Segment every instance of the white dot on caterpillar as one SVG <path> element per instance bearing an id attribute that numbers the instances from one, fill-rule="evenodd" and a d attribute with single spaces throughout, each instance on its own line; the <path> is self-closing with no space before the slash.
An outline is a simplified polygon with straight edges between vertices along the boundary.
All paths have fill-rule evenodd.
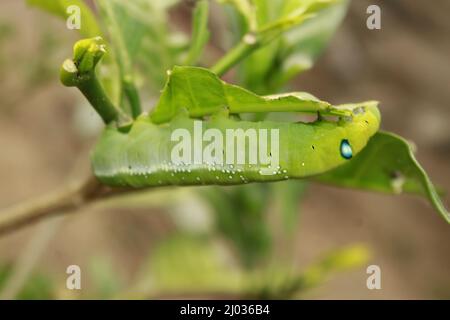
<path id="1" fill-rule="evenodd" d="M 304 166 L 305 166 L 305 163 L 303 161 L 301 165 Z"/>
<path id="2" fill-rule="evenodd" d="M 197 177 L 196 180 L 199 181 L 201 180 L 200 177 Z"/>
<path id="3" fill-rule="evenodd" d="M 234 178 L 230 175 L 229 178 L 230 179 Z"/>

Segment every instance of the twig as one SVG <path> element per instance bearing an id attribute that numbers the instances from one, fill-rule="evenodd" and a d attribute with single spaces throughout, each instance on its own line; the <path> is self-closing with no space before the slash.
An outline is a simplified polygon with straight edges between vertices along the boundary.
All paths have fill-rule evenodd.
<path id="1" fill-rule="evenodd" d="M 211 71 L 215 73 L 220 76 L 224 74 L 233 67 L 248 56 L 260 46 L 255 35 L 251 34 L 246 34 L 240 42 L 223 57 L 213 66 L 211 67 Z"/>
<path id="2" fill-rule="evenodd" d="M 226 72 L 260 48 L 268 45 L 286 31 L 306 20 L 314 16 L 313 14 L 308 14 L 306 9 L 301 9 L 299 12 L 291 14 L 288 18 L 278 20 L 272 23 L 267 24 L 257 29 L 251 30 L 245 34 L 237 45 L 226 53 L 216 64 L 211 67 L 211 71 L 220 76 L 224 75 Z"/>
<path id="3" fill-rule="evenodd" d="M 131 189 L 112 189 L 103 185 L 93 176 L 89 176 L 88 178 L 80 183 L 71 184 L 59 191 L 45 195 L 36 199 L 24 202 L 0 212 L 0 236 L 4 235 L 15 230 L 52 216 L 70 213 L 86 205 L 98 200 L 114 195 L 132 191 Z"/>

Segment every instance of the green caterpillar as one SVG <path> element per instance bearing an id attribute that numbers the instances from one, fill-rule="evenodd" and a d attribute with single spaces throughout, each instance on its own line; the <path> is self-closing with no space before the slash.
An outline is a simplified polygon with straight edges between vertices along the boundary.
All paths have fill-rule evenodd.
<path id="1" fill-rule="evenodd" d="M 95 76 L 95 67 L 105 51 L 101 38 L 81 40 L 75 45 L 74 59 L 64 61 L 60 78 L 65 85 L 78 87 L 97 110 L 107 125 L 92 154 L 93 173 L 106 185 L 115 186 L 143 187 L 169 185 L 195 185 L 208 184 L 227 185 L 301 178 L 323 173 L 344 163 L 362 150 L 373 135 L 379 130 L 380 115 L 375 101 L 337 106 L 333 106 L 306 93 L 294 93 L 261 97 L 242 88 L 224 82 L 207 69 L 192 67 L 175 67 L 169 73 L 168 80 L 158 103 L 150 115 L 144 113 L 124 125 L 116 125 L 125 117 L 107 98 Z M 319 114 L 317 121 L 310 123 L 292 123 L 264 121 L 245 121 L 240 118 L 241 113 L 296 112 Z M 325 120 L 323 116 L 338 116 L 338 121 Z"/>
<path id="2" fill-rule="evenodd" d="M 341 120 L 337 122 L 322 120 L 311 123 L 283 123 L 266 121 L 252 122 L 232 119 L 220 113 L 207 120 L 200 121 L 191 118 L 186 114 L 181 114 L 165 124 L 154 124 L 146 114 L 135 120 L 130 131 L 125 133 L 113 127 L 107 127 L 93 151 L 92 162 L 95 175 L 104 183 L 111 186 L 119 186 L 142 187 L 168 185 L 193 185 L 208 184 L 227 185 L 301 178 L 321 173 L 343 164 L 365 147 L 370 137 L 378 131 L 380 118 L 376 103 L 365 103 L 359 114 L 353 116 L 352 120 Z M 173 149 L 181 142 L 172 140 L 172 133 L 182 128 L 193 135 L 194 127 L 200 123 L 204 131 L 212 128 L 217 130 L 225 137 L 227 130 L 241 130 L 245 133 L 248 129 L 269 130 L 277 129 L 279 133 L 279 158 L 278 165 L 272 168 L 262 164 L 214 164 L 210 162 L 192 163 L 174 163 L 172 159 Z M 261 170 L 273 170 L 272 174 L 263 174 Z M 248 155 L 249 147 L 248 143 L 245 150 Z M 223 158 L 227 156 L 225 147 Z M 273 146 L 270 143 L 268 150 Z"/>

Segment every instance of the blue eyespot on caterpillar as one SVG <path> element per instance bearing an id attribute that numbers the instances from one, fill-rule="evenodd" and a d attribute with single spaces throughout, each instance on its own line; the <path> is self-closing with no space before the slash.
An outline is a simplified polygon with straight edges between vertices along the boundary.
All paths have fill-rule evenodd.
<path id="1" fill-rule="evenodd" d="M 351 159 L 353 155 L 352 147 L 347 139 L 343 139 L 341 142 L 340 147 L 340 152 L 341 156 L 345 159 Z"/>

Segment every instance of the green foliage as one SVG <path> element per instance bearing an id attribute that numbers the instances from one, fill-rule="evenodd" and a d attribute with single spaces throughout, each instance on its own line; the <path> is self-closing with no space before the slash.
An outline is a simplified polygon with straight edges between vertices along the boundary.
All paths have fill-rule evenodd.
<path id="1" fill-rule="evenodd" d="M 133 61 L 140 46 L 145 30 L 145 26 L 138 21 L 127 15 L 125 10 L 119 8 L 115 1 L 97 1 L 98 5 L 100 9 L 111 38 L 118 67 L 119 73 L 118 78 L 118 82 L 120 86 L 118 102 L 120 106 L 135 118 L 141 113 L 141 104 L 135 84 L 134 76 Z"/>
<path id="2" fill-rule="evenodd" d="M 303 24 L 285 34 L 270 67 L 267 69 L 269 70 L 260 81 L 266 81 L 269 85 L 270 90 L 276 90 L 286 85 L 292 79 L 300 73 L 310 69 L 314 64 L 329 42 L 332 36 L 344 17 L 347 10 L 348 1 L 341 1 L 327 9 L 320 12 L 312 19 L 310 19 Z M 273 66 L 277 63 L 281 64 L 281 67 Z M 259 87 L 264 87 L 264 83 L 259 83 Z M 252 73 L 248 71 L 246 74 Z"/>
<path id="3" fill-rule="evenodd" d="M 313 14 L 310 18 L 290 27 L 286 32 L 279 34 L 273 42 L 261 48 L 249 55 L 239 69 L 239 81 L 246 88 L 261 94 L 277 91 L 281 88 L 290 80 L 299 73 L 311 68 L 319 55 L 323 51 L 332 35 L 342 21 L 347 9 L 348 1 L 321 1 L 319 6 L 315 5 L 315 1 L 303 1 L 294 0 L 290 1 L 278 0 L 260 0 L 226 1 L 235 4 L 238 13 L 245 17 L 243 21 L 235 15 L 231 15 L 232 21 L 242 21 L 234 24 L 236 33 L 240 37 L 256 28 L 250 25 L 261 26 L 274 23 L 274 21 L 282 21 L 295 14 Z"/>
<path id="4" fill-rule="evenodd" d="M 141 113 L 141 102 L 139 88 L 146 85 L 146 97 L 149 93 L 156 94 L 165 81 L 165 71 L 181 60 L 187 45 L 186 39 L 179 33 L 169 31 L 169 23 L 167 19 L 167 9 L 176 4 L 178 0 L 137 0 L 129 1 L 107 0 L 109 1 L 99 0 L 95 2 L 99 9 L 100 23 L 90 9 L 82 0 L 27 0 L 28 4 L 37 7 L 63 19 L 67 19 L 66 8 L 71 5 L 78 5 L 81 10 L 81 25 L 80 34 L 84 37 L 93 37 L 102 36 L 111 43 L 110 51 L 106 56 L 99 77 L 99 81 L 112 102 L 121 110 L 134 118 Z M 200 37 L 204 37 L 204 32 L 200 32 Z"/>
<path id="5" fill-rule="evenodd" d="M 234 246 L 237 248 L 240 259 L 245 267 L 253 267 L 267 258 L 271 248 L 272 237 L 268 226 L 266 217 L 267 213 L 266 209 L 270 201 L 269 193 L 270 188 L 266 185 L 259 188 L 254 188 L 242 186 L 220 190 L 216 187 L 202 190 L 201 194 L 205 197 L 213 208 L 216 216 L 216 222 L 218 231 L 232 241 Z"/>
<path id="6" fill-rule="evenodd" d="M 152 254 L 148 262 L 144 267 L 143 273 L 148 274 L 151 278 L 147 281 L 152 283 L 152 291 L 162 294 L 167 293 L 180 293 L 187 292 L 192 293 L 219 292 L 236 292 L 240 289 L 241 277 L 239 270 L 234 268 L 225 262 L 230 258 L 223 255 L 224 251 L 220 250 L 220 244 L 213 241 L 213 239 L 192 235 L 180 234 L 161 242 Z"/>
<path id="7" fill-rule="evenodd" d="M 274 276 L 266 286 L 259 289 L 261 298 L 272 299 L 303 297 L 308 291 L 321 285 L 337 273 L 359 268 L 366 265 L 369 261 L 371 254 L 369 249 L 365 245 L 356 244 L 332 250 L 324 254 L 322 258 L 312 264 L 300 273 L 281 269 L 269 270 Z"/>
<path id="8" fill-rule="evenodd" d="M 430 179 L 415 157 L 411 145 L 404 139 L 394 134 L 385 132 L 379 132 L 370 140 L 366 148 L 357 156 L 352 161 L 325 174 L 317 177 L 318 181 L 342 187 L 348 187 L 396 194 L 407 193 L 419 195 L 427 197 L 433 206 L 443 217 L 446 221 L 450 223 L 450 214 L 445 208 L 437 192 Z"/>
<path id="9" fill-rule="evenodd" d="M 367 264 L 370 257 L 370 252 L 368 248 L 362 245 L 352 245 L 331 250 L 323 255 L 320 259 L 312 264 L 302 271 L 287 265 L 280 261 L 249 270 L 234 264 L 229 252 L 220 241 L 210 237 L 195 236 L 187 234 L 179 234 L 162 241 L 149 257 L 147 262 L 143 266 L 140 276 L 137 280 L 137 287 L 133 288 L 133 292 L 143 291 L 139 284 L 145 283 L 150 285 L 145 294 L 151 297 L 159 298 L 176 294 L 175 297 L 183 298 L 183 293 L 196 294 L 203 294 L 207 292 L 221 298 L 238 296 L 253 299 L 293 298 L 306 295 L 308 291 L 324 284 L 329 278 L 337 273 L 356 269 Z"/>
<path id="10" fill-rule="evenodd" d="M 281 36 L 285 32 L 299 25 L 314 16 L 314 10 L 308 10 L 309 6 L 301 7 L 301 8 L 283 16 L 277 20 L 259 26 L 254 30 L 247 30 L 245 34 L 237 45 L 228 52 L 212 69 L 212 71 L 219 75 L 223 74 L 236 64 L 249 56 L 262 47 L 266 47 L 271 44 Z"/>
<path id="11" fill-rule="evenodd" d="M 232 114 L 244 113 L 287 112 L 319 113 L 325 115 L 352 116 L 352 111 L 364 105 L 365 103 L 340 106 L 333 106 L 326 102 L 322 101 L 307 93 L 299 92 L 279 95 L 259 96 L 239 86 L 228 84 L 221 80 L 213 73 L 206 69 L 195 67 L 174 67 L 163 90 L 159 101 L 151 114 L 152 123 L 161 123 L 170 121 L 183 109 L 187 109 L 191 117 L 197 117 L 214 114 L 225 108 Z"/>
<path id="12" fill-rule="evenodd" d="M 163 84 L 165 77 L 165 71 L 182 58 L 180 50 L 185 44 L 183 39 L 174 41 L 168 36 L 167 8 L 173 5 L 178 1 L 159 1 L 139 0 L 129 1 L 107 0 L 97 0 L 97 4 L 112 45 L 112 55 L 117 63 L 118 69 L 117 79 L 119 86 L 116 102 L 123 110 L 135 118 L 140 114 L 142 109 L 139 88 L 145 85 L 150 92 L 155 93 Z"/>
<path id="13" fill-rule="evenodd" d="M 164 83 L 166 70 L 170 69 L 175 64 L 180 62 L 187 46 L 187 42 L 183 35 L 170 29 L 167 10 L 178 2 L 177 0 L 135 0 L 131 1 L 111 0 L 97 0 L 97 4 L 100 9 L 100 14 L 108 32 L 111 41 L 113 45 L 113 55 L 118 63 L 120 71 L 119 75 L 122 81 L 134 83 L 139 88 L 145 85 L 146 91 L 146 97 L 150 93 L 156 95 Z M 127 98 L 126 85 L 122 94 Z"/>
<path id="14" fill-rule="evenodd" d="M 102 37 L 95 37 L 78 41 L 74 46 L 73 53 L 73 59 L 66 59 L 63 64 L 60 71 L 60 80 L 65 86 L 72 87 L 76 87 L 80 90 L 102 118 L 106 125 L 116 120 L 119 123 L 128 122 L 128 117 L 119 109 L 115 107 L 104 91 L 96 75 L 95 68 L 106 52 L 106 47 Z"/>

